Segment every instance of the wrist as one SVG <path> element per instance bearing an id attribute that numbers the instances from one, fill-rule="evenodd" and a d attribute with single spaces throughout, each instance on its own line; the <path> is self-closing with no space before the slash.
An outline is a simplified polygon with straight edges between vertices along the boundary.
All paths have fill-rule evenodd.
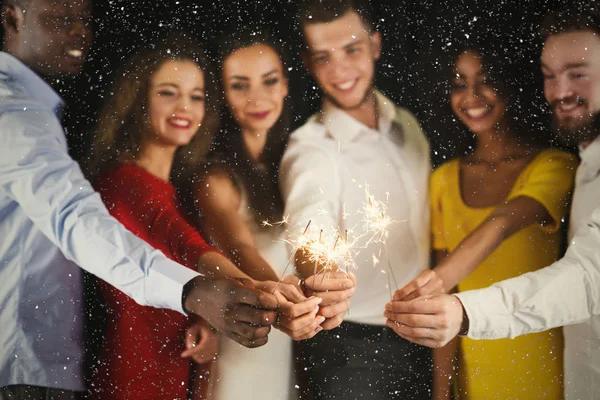
<path id="1" fill-rule="evenodd" d="M 449 293 L 455 285 L 451 281 L 451 276 L 448 276 L 447 272 L 449 267 L 445 264 L 441 264 L 434 269 L 435 273 L 442 283 L 442 288 L 444 292 L 445 293 Z"/>
<path id="2" fill-rule="evenodd" d="M 192 302 L 190 299 L 190 294 L 194 288 L 195 286 L 195 278 L 189 281 L 183 286 L 182 295 L 182 308 L 185 313 L 189 316 L 189 315 L 193 315 L 192 308 Z"/>
<path id="3" fill-rule="evenodd" d="M 186 283 L 183 288 L 182 293 L 182 307 L 184 311 L 187 315 L 199 315 L 197 311 L 195 311 L 199 309 L 199 305 L 201 301 L 200 294 L 206 291 L 202 290 L 196 290 L 200 287 L 207 281 L 206 277 L 201 276 L 197 276 Z"/>
<path id="4" fill-rule="evenodd" d="M 458 336 L 466 337 L 468 335 L 469 329 L 469 319 L 465 309 L 459 299 L 459 304 L 461 305 L 462 315 L 461 325 L 459 331 Z"/>

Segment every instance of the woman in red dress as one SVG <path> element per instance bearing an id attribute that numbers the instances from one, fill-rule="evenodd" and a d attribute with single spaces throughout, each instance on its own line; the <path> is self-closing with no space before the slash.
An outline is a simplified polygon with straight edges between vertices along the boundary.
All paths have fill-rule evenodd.
<path id="1" fill-rule="evenodd" d="M 134 233 L 175 261 L 211 276 L 221 277 L 246 278 L 245 274 L 219 253 L 213 250 L 187 221 L 172 181 L 186 178 L 190 166 L 195 166 L 207 151 L 214 128 L 211 124 L 219 119 L 212 113 L 218 108 L 206 100 L 218 98 L 213 88 L 209 64 L 201 49 L 181 35 L 139 53 L 130 60 L 118 76 L 114 90 L 101 114 L 90 171 L 97 176 L 95 185 L 110 213 Z M 216 350 L 215 338 L 208 325 L 198 320 L 192 321 L 173 311 L 141 306 L 108 284 L 100 283 L 101 289 L 108 312 L 105 336 L 91 390 L 95 399 L 187 399 L 190 378 L 190 357 L 200 363 L 212 361 Z M 308 302 L 293 285 L 278 285 L 278 300 L 283 290 L 289 299 L 298 302 L 296 312 L 301 312 L 303 307 L 315 307 L 314 301 Z M 263 283 L 253 282 L 261 289 L 273 289 L 275 282 Z M 207 385 L 194 385 L 202 390 Z"/>
<path id="2" fill-rule="evenodd" d="M 201 50 L 190 43 L 181 42 L 169 50 L 165 44 L 137 54 L 126 64 L 100 117 L 91 168 L 96 178 L 95 185 L 110 213 L 134 233 L 173 260 L 195 270 L 200 260 L 211 263 L 210 258 L 220 257 L 186 221 L 180 209 L 175 189 L 171 182 L 174 161 L 180 170 L 203 151 L 197 147 L 210 140 L 211 126 L 202 122 L 211 120 L 205 100 L 211 89 L 204 77 L 209 67 Z M 95 399 L 186 399 L 190 378 L 190 359 L 183 357 L 186 329 L 202 335 L 194 361 L 206 364 L 214 357 L 216 346 L 215 336 L 207 325 L 198 320 L 193 321 L 174 311 L 141 306 L 108 284 L 101 282 L 100 287 L 108 314 L 103 343 L 91 390 Z M 179 157 L 185 151 L 188 158 Z"/>

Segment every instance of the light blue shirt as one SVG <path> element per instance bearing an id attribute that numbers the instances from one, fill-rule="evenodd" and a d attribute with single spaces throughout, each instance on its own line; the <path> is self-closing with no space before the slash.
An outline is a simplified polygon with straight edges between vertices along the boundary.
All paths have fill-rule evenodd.
<path id="1" fill-rule="evenodd" d="M 85 179 L 77 163 L 69 157 L 64 132 L 56 115 L 63 102 L 56 92 L 31 70 L 11 55 L 0 52 L 0 387 L 16 384 L 26 384 L 70 390 L 84 390 L 82 371 L 82 334 L 83 324 L 81 267 L 123 291 L 140 304 L 166 308 L 183 312 L 181 301 L 183 285 L 198 274 L 170 260 L 128 231 L 108 213 L 99 196 Z"/>

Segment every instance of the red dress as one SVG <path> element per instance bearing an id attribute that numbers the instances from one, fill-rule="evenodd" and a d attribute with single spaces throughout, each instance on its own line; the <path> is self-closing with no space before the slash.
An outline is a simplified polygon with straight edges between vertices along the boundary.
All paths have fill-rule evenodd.
<path id="1" fill-rule="evenodd" d="M 190 378 L 190 360 L 179 357 L 184 348 L 184 336 L 189 320 L 178 312 L 140 305 L 107 283 L 101 282 L 100 286 L 108 311 L 105 339 L 100 351 L 100 364 L 93 380 L 92 392 L 95 399 L 109 400 L 114 399 L 186 399 Z M 192 226 L 188 224 L 180 211 L 174 187 L 135 165 L 122 165 L 102 176 L 95 185 L 110 213 L 128 229 L 173 260 L 195 270 L 199 256 L 212 249 Z"/>

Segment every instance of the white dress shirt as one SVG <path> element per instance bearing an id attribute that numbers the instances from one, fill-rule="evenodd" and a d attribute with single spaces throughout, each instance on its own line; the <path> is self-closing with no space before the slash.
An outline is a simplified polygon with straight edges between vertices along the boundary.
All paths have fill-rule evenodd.
<path id="1" fill-rule="evenodd" d="M 600 399 L 600 317 L 593 317 L 581 323 L 564 327 L 565 351 L 564 355 L 565 373 L 565 390 L 566 400 L 585 400 Z M 570 215 L 569 242 L 573 241 L 575 233 L 585 219 L 589 217 L 600 204 L 600 136 L 589 145 L 580 151 L 581 163 L 577 171 L 573 198 Z M 600 286 L 596 286 L 599 291 Z"/>
<path id="2" fill-rule="evenodd" d="M 569 231 L 570 245 L 564 258 L 544 269 L 501 282 L 489 288 L 457 294 L 466 310 L 470 324 L 468 336 L 475 339 L 491 339 L 509 337 L 546 330 L 564 325 L 565 347 L 565 394 L 567 400 L 587 400 L 600 399 L 600 250 L 600 199 L 600 136 L 581 152 L 582 162 L 577 171 Z"/>
<path id="3" fill-rule="evenodd" d="M 183 312 L 181 300 L 183 285 L 198 274 L 170 260 L 128 231 L 109 215 L 100 198 L 85 179 L 78 165 L 68 156 L 66 140 L 57 113 L 63 102 L 55 91 L 24 64 L 7 53 L 0 54 L 0 283 L 0 387 L 17 384 L 25 384 L 70 390 L 84 390 L 81 365 L 83 352 L 81 337 L 83 325 L 81 272 L 76 264 L 123 291 L 141 304 L 167 308 Z"/>
<path id="4" fill-rule="evenodd" d="M 427 140 L 414 116 L 406 110 L 396 106 L 380 93 L 375 92 L 379 118 L 377 130 L 371 129 L 326 101 L 321 112 L 292 134 L 280 168 L 280 183 L 289 223 L 288 233 L 291 240 L 301 235 L 307 223 L 311 221 L 310 237 L 318 237 L 321 228 L 333 239 L 335 229 L 349 230 L 349 242 L 357 238 L 362 226 L 363 215 L 358 212 L 367 200 L 365 193 L 365 184 L 374 199 L 388 203 L 388 215 L 394 222 L 390 227 L 387 242 L 387 252 L 383 252 L 381 243 L 372 242 L 367 246 L 367 236 L 360 239 L 355 247 L 359 252 L 354 258 L 356 264 L 357 288 L 346 320 L 366 324 L 385 325 L 383 313 L 386 302 L 390 302 L 390 290 L 388 286 L 388 258 L 399 288 L 407 283 L 429 266 L 429 227 L 428 180 L 430 172 L 429 147 Z M 380 260 L 375 266 L 374 256 Z"/>

